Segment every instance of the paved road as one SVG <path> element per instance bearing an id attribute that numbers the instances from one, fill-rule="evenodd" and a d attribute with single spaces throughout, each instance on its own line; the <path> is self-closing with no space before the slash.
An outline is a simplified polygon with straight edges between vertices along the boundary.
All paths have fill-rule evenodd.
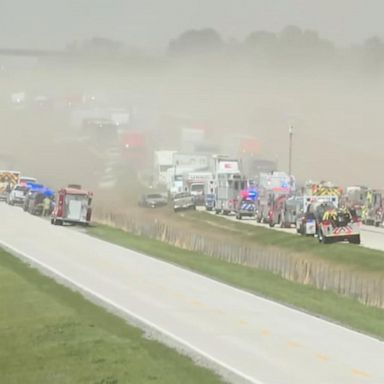
<path id="1" fill-rule="evenodd" d="M 361 230 L 361 246 L 364 247 L 384 251 L 384 228 L 371 226 L 362 225 Z M 255 219 L 243 218 L 241 222 L 251 225 L 264 227 L 265 229 L 270 227 L 266 224 L 257 223 Z M 276 227 L 270 229 L 289 233 L 294 235 L 298 235 L 295 228 L 289 228 L 291 229 Z M 229 220 L 234 221 L 238 221 L 234 215 L 226 216 L 220 215 Z M 210 212 L 212 214 L 216 213 Z"/>
<path id="2" fill-rule="evenodd" d="M 300 384 L 333 384 L 384 383 L 384 343 L 374 339 L 225 285 L 180 268 L 93 238 L 71 228 L 50 226 L 49 222 L 25 213 L 20 209 L 0 204 L 0 243 L 65 279 L 108 304 L 113 306 L 151 326 L 200 353 L 252 383 L 279 384 L 289 383 Z"/>

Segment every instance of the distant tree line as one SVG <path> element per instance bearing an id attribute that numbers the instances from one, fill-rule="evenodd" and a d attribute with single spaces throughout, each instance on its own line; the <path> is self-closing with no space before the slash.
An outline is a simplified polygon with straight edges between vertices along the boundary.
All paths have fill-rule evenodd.
<path id="1" fill-rule="evenodd" d="M 368 39 L 363 43 L 349 48 L 339 48 L 332 42 L 319 36 L 318 32 L 308 29 L 302 29 L 296 26 L 287 26 L 278 33 L 262 30 L 256 30 L 252 32 L 242 41 L 225 41 L 218 32 L 213 29 L 188 30 L 170 41 L 167 52 L 169 56 L 174 57 L 202 56 L 211 55 L 216 56 L 243 57 L 255 63 L 270 65 L 292 65 L 300 67 L 310 64 L 346 64 L 351 63 L 369 71 L 378 72 L 384 70 L 384 43 L 382 39 L 376 36 Z"/>
<path id="2" fill-rule="evenodd" d="M 241 41 L 232 40 L 226 41 L 216 30 L 209 28 L 186 31 L 170 41 L 166 52 L 169 57 L 185 58 L 198 57 L 211 57 L 240 58 L 245 59 L 257 65 L 295 66 L 299 68 L 308 65 L 341 64 L 352 64 L 373 73 L 384 71 L 384 43 L 382 39 L 376 36 L 368 39 L 363 43 L 349 48 L 338 48 L 330 41 L 319 36 L 316 31 L 308 29 L 302 29 L 296 26 L 288 26 L 277 33 L 261 30 L 256 30 L 252 32 Z M 100 37 L 96 37 L 80 42 L 73 42 L 67 46 L 67 52 L 88 57 L 95 57 L 112 58 L 143 55 L 142 51 L 128 47 L 116 40 Z"/>

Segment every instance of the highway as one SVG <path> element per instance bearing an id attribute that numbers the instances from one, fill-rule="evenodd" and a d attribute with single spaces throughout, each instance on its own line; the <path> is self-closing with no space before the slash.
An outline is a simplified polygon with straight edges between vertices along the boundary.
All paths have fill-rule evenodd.
<path id="1" fill-rule="evenodd" d="M 167 338 L 204 357 L 211 362 L 232 374 L 233 381 L 261 384 L 336 384 L 384 384 L 384 342 L 375 339 L 234 288 L 175 266 L 91 237 L 71 227 L 52 226 L 48 221 L 27 214 L 21 209 L 0 204 L 0 245 L 36 265 L 41 269 L 101 302 L 105 307 L 117 309 L 119 313 L 159 332 Z"/>

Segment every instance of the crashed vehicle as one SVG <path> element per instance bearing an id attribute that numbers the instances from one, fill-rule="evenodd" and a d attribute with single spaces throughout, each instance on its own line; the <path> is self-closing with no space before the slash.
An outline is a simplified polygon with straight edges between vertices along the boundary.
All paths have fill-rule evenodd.
<path id="1" fill-rule="evenodd" d="M 146 194 L 143 194 L 139 202 L 139 206 L 144 207 L 148 207 L 153 208 L 165 206 L 167 205 L 167 198 L 163 195 L 160 193 L 150 193 Z"/>
<path id="2" fill-rule="evenodd" d="M 173 200 L 173 208 L 175 212 L 182 210 L 192 209 L 195 210 L 196 208 L 195 200 L 193 195 L 192 195 L 188 192 L 184 192 L 176 194 Z"/>

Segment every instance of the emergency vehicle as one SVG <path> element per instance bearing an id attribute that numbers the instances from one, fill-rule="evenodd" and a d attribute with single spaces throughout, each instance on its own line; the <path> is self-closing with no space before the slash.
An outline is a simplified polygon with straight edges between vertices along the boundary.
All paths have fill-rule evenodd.
<path id="1" fill-rule="evenodd" d="M 210 185 L 213 185 L 213 177 L 212 173 L 208 172 L 190 172 L 185 174 L 183 178 L 183 191 L 188 192 L 194 197 L 196 206 L 201 206 L 205 204 L 205 195 L 211 192 L 213 191 L 213 186 L 211 191 Z"/>
<path id="2" fill-rule="evenodd" d="M 51 216 L 51 224 L 56 225 L 63 225 L 64 223 L 88 225 L 91 219 L 92 210 L 91 206 L 93 195 L 91 192 L 79 188 L 71 188 L 67 187 L 59 190 L 57 194 L 56 204 Z"/>
<path id="3" fill-rule="evenodd" d="M 335 197 L 327 196 L 321 196 L 319 197 L 312 197 L 310 202 L 308 203 L 306 211 L 301 221 L 301 225 L 297 227 L 299 232 L 303 235 L 317 235 L 319 242 L 325 244 L 338 241 L 344 241 L 346 240 L 354 244 L 360 244 L 360 229 L 361 223 L 359 218 L 347 208 L 338 208 L 334 201 L 331 200 Z"/>
<path id="4" fill-rule="evenodd" d="M 317 204 L 325 203 L 330 204 L 336 209 L 338 207 L 339 201 L 338 196 L 332 195 L 328 196 L 303 196 L 303 202 L 302 211 L 298 215 L 296 221 L 296 231 L 302 235 L 307 235 L 312 236 L 316 235 L 318 230 L 315 215 L 312 209 L 310 209 L 311 205 L 314 206 Z"/>
<path id="5" fill-rule="evenodd" d="M 282 228 L 289 228 L 293 225 L 296 225 L 297 218 L 299 214 L 303 211 L 304 200 L 304 196 L 292 196 L 284 201 L 283 206 L 281 212 L 281 219 L 280 223 Z"/>
<path id="6" fill-rule="evenodd" d="M 213 155 L 213 165 L 214 187 L 216 198 L 215 212 L 227 215 L 235 211 L 238 201 L 240 191 L 247 189 L 248 185 L 248 180 L 242 175 L 241 170 L 240 161 L 223 155 Z"/>
<path id="7" fill-rule="evenodd" d="M 14 187 L 18 184 L 19 184 L 20 178 L 20 173 L 19 171 L 9 170 L 0 170 L 0 200 L 7 200 L 8 195 Z"/>
<path id="8" fill-rule="evenodd" d="M 365 199 L 364 203 L 362 207 L 362 212 L 361 216 L 363 224 L 369 225 L 373 225 L 378 226 L 382 224 L 383 220 L 383 200 L 382 195 L 379 191 L 371 190 L 367 190 L 365 195 Z"/>
<path id="9" fill-rule="evenodd" d="M 276 224 L 277 218 L 281 209 L 281 202 L 292 194 L 295 190 L 295 183 L 294 179 L 284 172 L 273 172 L 269 173 L 261 173 L 259 177 L 258 186 L 259 194 L 257 210 L 257 222 L 265 222 L 273 225 Z"/>
<path id="10" fill-rule="evenodd" d="M 244 191 L 241 191 L 240 196 L 237 203 L 236 210 L 235 208 L 236 219 L 240 220 L 244 217 L 256 218 L 256 206 L 257 194 L 256 190 L 252 189 L 248 189 Z"/>
<path id="11" fill-rule="evenodd" d="M 278 224 L 279 225 L 281 225 L 283 220 L 282 213 L 284 209 L 285 203 L 289 197 L 289 194 L 277 194 L 275 198 L 271 202 L 271 204 L 269 208 L 268 219 L 268 223 L 271 228 Z"/>

